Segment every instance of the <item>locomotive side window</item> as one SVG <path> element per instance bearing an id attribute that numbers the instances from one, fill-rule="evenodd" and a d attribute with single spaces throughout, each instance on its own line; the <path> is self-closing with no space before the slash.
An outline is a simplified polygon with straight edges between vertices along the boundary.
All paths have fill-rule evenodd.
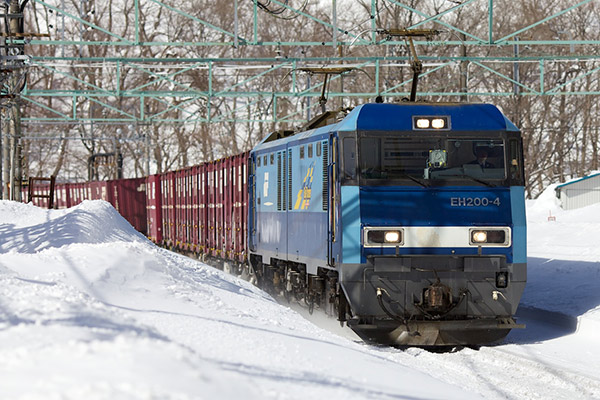
<path id="1" fill-rule="evenodd" d="M 355 138 L 343 138 L 343 163 L 344 179 L 356 179 L 356 142 Z"/>
<path id="2" fill-rule="evenodd" d="M 267 155 L 264 155 L 263 160 L 263 165 L 266 166 L 267 164 Z"/>
<path id="3" fill-rule="evenodd" d="M 257 157 L 257 167 L 260 167 L 261 165 L 261 157 L 259 157 L 261 156 Z"/>
<path id="4" fill-rule="evenodd" d="M 321 142 L 318 142 L 316 146 L 316 156 L 319 157 L 321 156 L 322 151 L 322 147 Z"/>
<path id="5" fill-rule="evenodd" d="M 361 139 L 360 156 L 361 156 L 360 163 L 361 176 L 367 179 L 386 178 L 382 174 L 381 165 L 382 161 L 381 156 L 381 138 L 368 138 L 366 137 Z"/>
<path id="6" fill-rule="evenodd" d="M 299 150 L 300 158 L 300 159 L 304 159 L 305 153 L 304 146 L 300 146 Z"/>
<path id="7" fill-rule="evenodd" d="M 274 163 L 274 153 L 271 153 L 270 156 L 270 165 L 273 165 Z"/>
<path id="8" fill-rule="evenodd" d="M 509 167 L 511 183 L 513 185 L 524 185 L 523 178 L 524 180 L 523 171 L 523 158 L 521 144 L 518 139 L 510 139 L 509 146 Z"/>
<path id="9" fill-rule="evenodd" d="M 313 146 L 312 144 L 308 144 L 307 146 L 308 158 L 312 158 L 313 156 Z"/>

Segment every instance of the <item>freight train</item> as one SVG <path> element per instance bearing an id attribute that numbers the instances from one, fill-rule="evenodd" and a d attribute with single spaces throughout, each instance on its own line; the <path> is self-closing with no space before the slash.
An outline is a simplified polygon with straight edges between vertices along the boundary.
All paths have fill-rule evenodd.
<path id="1" fill-rule="evenodd" d="M 523 327 L 513 319 L 526 283 L 526 236 L 522 140 L 519 130 L 495 106 L 487 104 L 400 103 L 396 104 L 363 104 L 337 120 L 332 112 L 300 131 L 277 131 L 267 136 L 249 152 L 179 170 L 132 180 L 57 185 L 57 206 L 70 206 L 85 198 L 103 198 L 112 202 L 125 218 L 157 244 L 219 262 L 226 269 L 252 279 L 272 294 L 303 302 L 312 310 L 316 306 L 337 317 L 367 342 L 405 346 L 443 346 L 488 344 L 503 339 L 511 329 Z"/>

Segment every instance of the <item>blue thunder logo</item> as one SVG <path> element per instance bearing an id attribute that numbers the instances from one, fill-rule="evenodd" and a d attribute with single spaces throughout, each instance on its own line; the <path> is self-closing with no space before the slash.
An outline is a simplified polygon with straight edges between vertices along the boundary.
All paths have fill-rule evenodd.
<path id="1" fill-rule="evenodd" d="M 314 161 L 308 169 L 306 175 L 303 180 L 302 187 L 298 192 L 297 197 L 294 208 L 296 210 L 300 209 L 303 210 L 308 209 L 311 197 L 311 190 L 313 179 L 314 165 Z"/>

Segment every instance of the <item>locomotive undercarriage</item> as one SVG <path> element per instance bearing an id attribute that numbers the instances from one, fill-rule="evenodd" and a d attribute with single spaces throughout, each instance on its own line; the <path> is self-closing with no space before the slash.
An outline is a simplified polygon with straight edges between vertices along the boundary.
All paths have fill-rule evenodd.
<path id="1" fill-rule="evenodd" d="M 271 259 L 269 264 L 264 264 L 259 256 L 251 259 L 249 268 L 256 278 L 259 287 L 276 297 L 280 296 L 289 301 L 295 301 L 306 306 L 311 315 L 315 308 L 320 309 L 330 316 L 337 318 L 342 325 L 351 317 L 351 312 L 347 301 L 339 282 L 338 274 L 335 270 L 319 268 L 316 275 L 307 273 L 306 268 L 304 264 L 275 259 Z"/>
<path id="2" fill-rule="evenodd" d="M 447 256 L 413 256 L 409 257 L 374 257 L 369 259 L 367 264 L 345 265 L 341 268 L 342 274 L 340 278 L 356 317 L 347 323 L 363 340 L 370 342 L 406 346 L 449 346 L 493 343 L 505 337 L 511 329 L 525 327 L 516 323 L 513 317 L 525 285 L 526 266 L 522 264 L 508 265 L 504 257 L 482 256 L 473 257 Z"/>
<path id="3" fill-rule="evenodd" d="M 231 266 L 224 264 L 223 269 L 233 268 L 233 273 L 243 276 L 274 296 L 304 304 L 311 314 L 317 308 L 338 319 L 342 325 L 346 322 L 364 341 L 381 345 L 414 346 L 449 346 L 486 344 L 502 340 L 513 328 L 524 328 L 512 318 L 525 285 L 526 266 L 521 264 L 507 265 L 504 257 L 378 257 L 370 259 L 367 265 L 343 264 L 341 278 L 336 270 L 319 268 L 317 275 L 307 274 L 304 264 L 275 259 L 271 259 L 269 264 L 262 263 L 262 258 L 254 256 L 248 265 Z"/>
<path id="4" fill-rule="evenodd" d="M 281 260 L 271 259 L 272 265 L 262 263 L 261 257 L 251 256 L 251 263 L 243 263 L 228 261 L 203 254 L 198 256 L 201 261 L 226 272 L 237 276 L 259 287 L 275 297 L 282 297 L 289 302 L 295 301 L 306 306 L 311 314 L 315 308 L 323 310 L 326 314 L 338 318 L 341 322 L 346 321 L 350 312 L 345 296 L 340 296 L 341 291 L 336 270 L 319 269 L 317 275 L 306 274 L 306 267 L 302 264 Z"/>

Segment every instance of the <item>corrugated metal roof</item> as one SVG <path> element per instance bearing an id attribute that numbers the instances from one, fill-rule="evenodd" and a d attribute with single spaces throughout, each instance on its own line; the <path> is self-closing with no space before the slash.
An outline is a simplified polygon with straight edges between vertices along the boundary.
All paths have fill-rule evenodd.
<path id="1" fill-rule="evenodd" d="M 555 191 L 563 187 L 589 179 L 600 176 L 600 172 L 596 172 L 591 174 L 590 175 L 575 179 L 565 183 L 556 186 Z"/>

